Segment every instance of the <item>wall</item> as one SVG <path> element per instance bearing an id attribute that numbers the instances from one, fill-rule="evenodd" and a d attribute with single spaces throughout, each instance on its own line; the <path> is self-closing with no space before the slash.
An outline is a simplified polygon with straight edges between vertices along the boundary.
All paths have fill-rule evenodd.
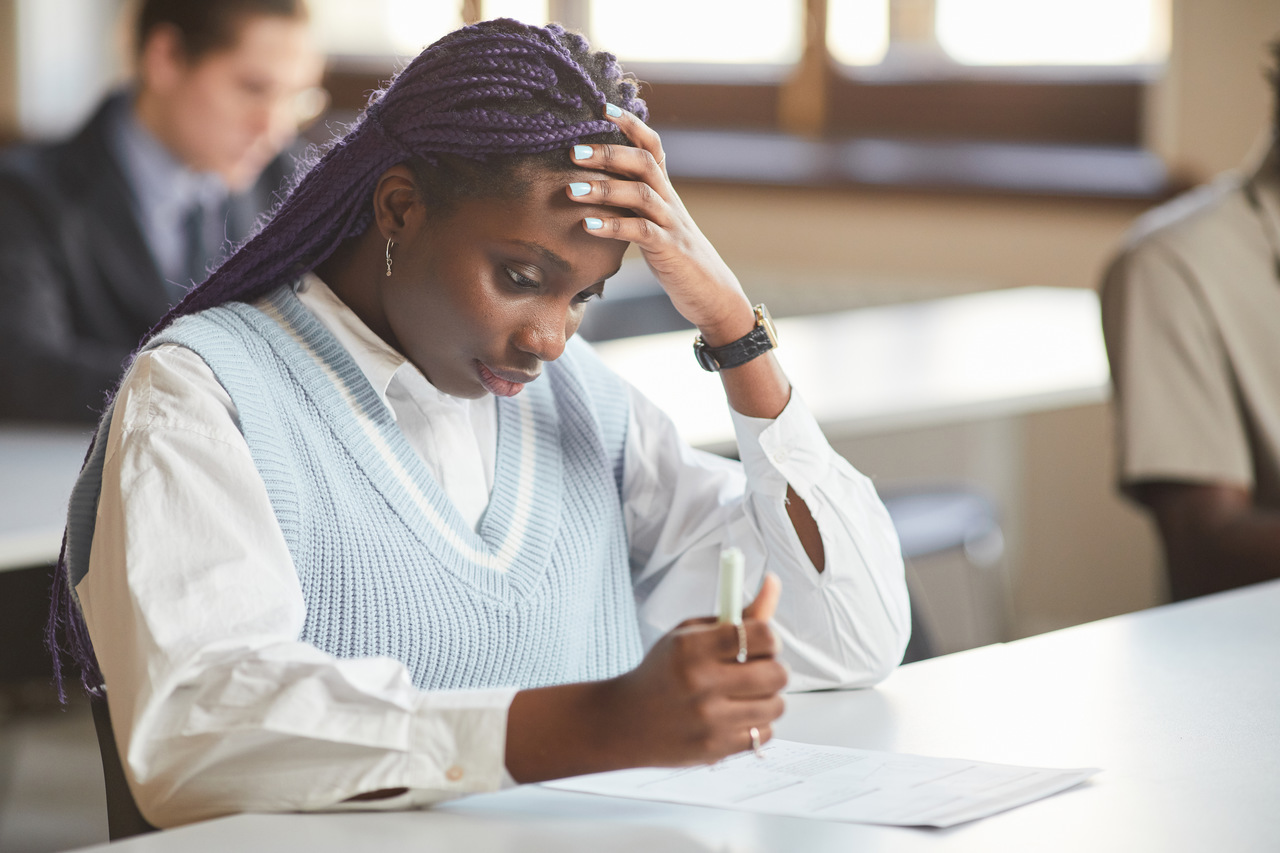
<path id="1" fill-rule="evenodd" d="M 1280 36 L 1280 0 L 1172 0 L 1171 60 L 1162 81 L 1152 89 L 1147 142 L 1176 170 L 1198 179 L 1238 165 L 1252 147 L 1264 144 L 1271 119 L 1273 98 L 1264 74 L 1272 65 L 1266 46 Z"/>

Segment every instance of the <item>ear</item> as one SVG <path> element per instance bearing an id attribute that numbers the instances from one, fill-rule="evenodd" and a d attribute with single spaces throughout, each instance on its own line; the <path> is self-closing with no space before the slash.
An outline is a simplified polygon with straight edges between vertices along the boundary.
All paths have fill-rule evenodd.
<path id="1" fill-rule="evenodd" d="M 147 36 L 139 55 L 139 73 L 143 86 L 155 92 L 170 92 L 189 68 L 181 34 L 173 24 L 159 24 L 153 28 Z"/>
<path id="2" fill-rule="evenodd" d="M 375 222 L 384 240 L 392 240 L 403 244 L 407 237 L 417 232 L 425 217 L 425 208 L 421 201 L 417 185 L 411 170 L 403 164 L 398 164 L 386 170 L 379 178 L 374 190 L 373 199 Z"/>

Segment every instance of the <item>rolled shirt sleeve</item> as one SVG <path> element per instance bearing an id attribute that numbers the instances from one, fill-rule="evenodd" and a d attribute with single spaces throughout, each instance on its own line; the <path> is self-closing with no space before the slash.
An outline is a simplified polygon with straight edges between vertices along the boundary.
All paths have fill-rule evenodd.
<path id="1" fill-rule="evenodd" d="M 189 351 L 171 348 L 140 356 L 118 398 L 110 434 L 89 571 L 76 588 L 105 680 L 122 762 L 141 811 L 154 825 L 171 826 L 234 812 L 403 807 L 427 804 L 470 792 L 496 790 L 503 784 L 506 714 L 515 689 L 420 692 L 401 663 L 385 658 L 337 659 L 298 639 L 306 610 L 299 582 L 265 490 L 221 388 L 201 360 Z M 407 787 L 402 797 L 344 804 L 354 794 Z"/>
<path id="2" fill-rule="evenodd" d="M 632 388 L 632 417 L 624 479 L 624 504 L 632 548 L 632 563 L 645 641 L 651 643 L 682 620 L 714 612 L 719 550 L 730 545 L 743 549 L 746 563 L 746 598 L 753 598 L 767 570 L 779 575 L 783 589 L 774 623 L 790 672 L 789 690 L 868 686 L 882 680 L 900 661 L 910 633 L 910 615 L 902 560 L 895 530 L 870 481 L 834 452 L 796 391 L 777 419 L 758 419 L 732 413 L 741 463 L 690 448 L 678 435 L 669 417 Z M 821 573 L 811 564 L 785 510 L 788 484 L 805 502 L 818 525 L 824 547 L 825 567 Z"/>

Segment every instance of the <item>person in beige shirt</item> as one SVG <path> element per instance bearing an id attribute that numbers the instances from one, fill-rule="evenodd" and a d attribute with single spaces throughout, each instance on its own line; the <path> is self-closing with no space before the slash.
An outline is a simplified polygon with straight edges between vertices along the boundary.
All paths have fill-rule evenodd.
<path id="1" fill-rule="evenodd" d="M 1163 541 L 1171 595 L 1177 600 L 1280 577 L 1280 152 L 1275 145 L 1259 167 L 1251 172 L 1227 174 L 1153 211 L 1140 219 L 1106 274 L 1101 289 L 1103 328 L 1113 377 L 1121 490 L 1153 512 Z"/>

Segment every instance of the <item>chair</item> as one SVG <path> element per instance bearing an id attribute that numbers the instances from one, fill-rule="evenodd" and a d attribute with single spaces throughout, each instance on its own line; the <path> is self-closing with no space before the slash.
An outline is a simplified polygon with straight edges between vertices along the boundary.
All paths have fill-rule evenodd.
<path id="1" fill-rule="evenodd" d="M 90 701 L 102 762 L 106 792 L 109 836 L 111 841 L 151 832 L 158 831 L 142 815 L 131 793 L 118 753 L 106 696 L 91 696 Z"/>
<path id="2" fill-rule="evenodd" d="M 909 565 L 914 560 L 961 548 L 966 558 L 972 565 L 992 566 L 1003 554 L 1004 541 L 995 506 L 984 494 L 966 485 L 937 486 L 881 489 L 881 498 L 897 530 L 903 558 Z M 919 606 L 917 590 L 911 597 L 912 633 L 902 662 L 907 663 L 933 657 L 939 652 Z"/>

